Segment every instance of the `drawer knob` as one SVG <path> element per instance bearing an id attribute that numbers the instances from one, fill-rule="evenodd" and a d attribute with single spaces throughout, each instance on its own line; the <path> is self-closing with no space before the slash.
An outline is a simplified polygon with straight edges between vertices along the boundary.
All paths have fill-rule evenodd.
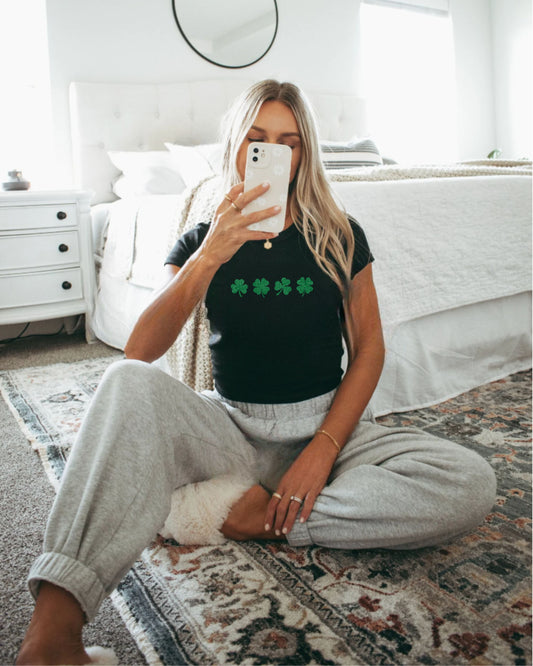
<path id="1" fill-rule="evenodd" d="M 61 243 L 58 247 L 59 252 L 63 253 L 68 251 L 69 250 L 69 246 L 63 243 Z"/>
<path id="2" fill-rule="evenodd" d="M 64 281 L 62 284 L 62 288 L 65 290 L 67 290 L 71 289 L 72 285 L 69 281 Z"/>
<path id="3" fill-rule="evenodd" d="M 59 211 L 57 214 L 57 218 L 60 220 L 62 220 L 66 219 L 67 215 L 67 213 L 63 211 Z"/>

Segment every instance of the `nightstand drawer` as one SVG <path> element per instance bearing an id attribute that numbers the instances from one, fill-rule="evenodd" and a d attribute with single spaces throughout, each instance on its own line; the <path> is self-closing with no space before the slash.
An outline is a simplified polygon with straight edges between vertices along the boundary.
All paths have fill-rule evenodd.
<path id="1" fill-rule="evenodd" d="M 81 269 L 75 268 L 73 269 L 63 269 L 55 271 L 39 272 L 5 276 L 0 276 L 0 308 L 8 308 L 81 299 L 83 295 Z"/>
<path id="2" fill-rule="evenodd" d="M 0 237 L 0 271 L 27 268 L 36 268 L 42 266 L 49 266 L 65 264 L 74 264 L 79 262 L 79 244 L 77 231 L 72 230 L 54 233 L 18 235 Z"/>
<path id="3" fill-rule="evenodd" d="M 31 322 L 85 314 L 86 341 L 94 341 L 91 324 L 96 283 L 92 245 L 90 203 L 92 196 L 90 192 L 69 190 L 33 191 L 0 193 L 0 325 L 23 324 Z"/>
<path id="4" fill-rule="evenodd" d="M 26 206 L 4 206 L 0 208 L 0 231 L 5 230 L 26 229 L 65 226 L 72 226 L 77 224 L 77 208 L 75 204 L 56 204 L 52 205 Z"/>

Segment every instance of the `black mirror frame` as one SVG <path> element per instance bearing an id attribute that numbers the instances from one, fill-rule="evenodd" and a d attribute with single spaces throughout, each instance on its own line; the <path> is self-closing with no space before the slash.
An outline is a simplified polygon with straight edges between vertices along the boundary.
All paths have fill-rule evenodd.
<path id="1" fill-rule="evenodd" d="M 171 0 L 173 13 L 176 24 L 182 36 L 191 49 L 202 58 L 210 63 L 223 68 L 235 69 L 239 69 L 251 66 L 263 58 L 268 53 L 274 42 L 277 34 L 279 21 L 279 16 L 277 4 L 277 0 L 273 0 L 275 12 L 275 25 L 273 37 L 266 49 L 258 58 L 244 65 L 225 65 L 212 60 L 203 54 L 194 46 L 190 42 L 180 24 L 175 5 L 175 0 Z"/>

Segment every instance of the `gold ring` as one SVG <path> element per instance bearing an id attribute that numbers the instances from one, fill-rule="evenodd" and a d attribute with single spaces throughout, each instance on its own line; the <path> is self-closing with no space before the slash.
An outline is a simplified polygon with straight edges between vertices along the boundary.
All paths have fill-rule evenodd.
<path id="1" fill-rule="evenodd" d="M 233 201 L 229 195 L 225 193 L 224 198 L 231 203 L 233 203 Z"/>
<path id="2" fill-rule="evenodd" d="M 282 497 L 279 493 L 275 492 L 272 495 L 272 497 L 274 497 L 280 500 L 282 499 Z"/>
<path id="3" fill-rule="evenodd" d="M 232 205 L 238 212 L 242 212 L 242 209 L 238 206 L 236 204 L 233 200 L 231 203 L 231 207 Z"/>
<path id="4" fill-rule="evenodd" d="M 296 501 L 300 504 L 304 503 L 302 499 L 294 495 L 290 497 L 290 501 Z"/>

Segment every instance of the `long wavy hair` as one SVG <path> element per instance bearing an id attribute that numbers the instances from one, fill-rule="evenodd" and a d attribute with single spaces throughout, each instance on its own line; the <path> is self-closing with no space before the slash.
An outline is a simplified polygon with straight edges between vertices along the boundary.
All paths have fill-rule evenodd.
<path id="1" fill-rule="evenodd" d="M 239 96 L 224 118 L 221 137 L 223 150 L 222 171 L 223 186 L 228 189 L 242 180 L 237 169 L 237 154 L 263 104 L 268 101 L 280 101 L 294 113 L 301 139 L 301 161 L 290 190 L 290 214 L 303 236 L 318 265 L 340 288 L 344 304 L 344 331 L 350 357 L 353 353 L 353 325 L 347 316 L 353 252 L 355 240 L 347 215 L 336 200 L 325 174 L 320 155 L 317 127 L 312 107 L 300 89 L 295 84 L 268 79 L 254 84 Z"/>

